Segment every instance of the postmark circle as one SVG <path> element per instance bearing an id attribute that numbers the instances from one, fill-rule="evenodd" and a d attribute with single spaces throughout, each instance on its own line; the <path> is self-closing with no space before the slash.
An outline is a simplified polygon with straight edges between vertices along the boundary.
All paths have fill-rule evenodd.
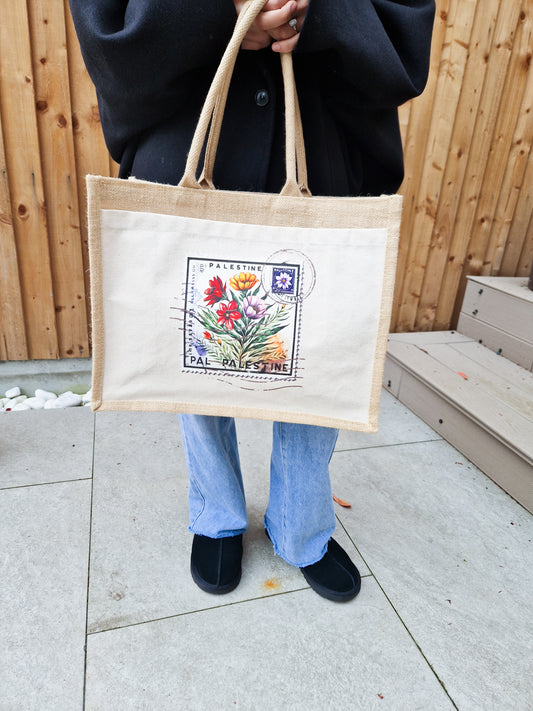
<path id="1" fill-rule="evenodd" d="M 261 280 L 263 289 L 267 292 L 270 298 L 282 304 L 294 304 L 303 302 L 312 292 L 316 283 L 316 270 L 311 260 L 302 252 L 292 249 L 283 249 L 275 252 L 264 262 Z"/>

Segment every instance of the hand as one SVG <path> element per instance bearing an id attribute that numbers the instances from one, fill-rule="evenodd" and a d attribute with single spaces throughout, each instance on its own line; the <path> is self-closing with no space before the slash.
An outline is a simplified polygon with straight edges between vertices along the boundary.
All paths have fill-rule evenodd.
<path id="1" fill-rule="evenodd" d="M 296 30 L 289 26 L 284 26 L 275 30 L 271 34 L 276 41 L 272 44 L 272 51 L 280 53 L 288 53 L 293 51 L 296 46 L 309 4 L 309 0 L 297 0 L 295 9 L 292 14 L 292 18 L 296 19 Z"/>
<path id="2" fill-rule="evenodd" d="M 307 8 L 308 0 L 269 0 L 250 28 L 241 45 L 242 49 L 257 50 L 270 46 L 272 39 L 284 41 L 288 41 L 298 36 L 288 23 L 297 14 L 299 2 L 304 2 Z M 245 4 L 245 0 L 234 0 L 234 4 L 238 15 Z M 275 50 L 279 51 L 291 51 L 289 50 Z"/>

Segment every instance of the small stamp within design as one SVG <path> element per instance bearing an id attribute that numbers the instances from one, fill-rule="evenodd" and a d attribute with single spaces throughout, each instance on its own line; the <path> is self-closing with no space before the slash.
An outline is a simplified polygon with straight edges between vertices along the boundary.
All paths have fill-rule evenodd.
<path id="1" fill-rule="evenodd" d="M 301 304 L 298 298 L 301 279 L 301 264 L 242 262 L 236 260 L 189 257 L 185 288 L 183 368 L 187 372 L 223 374 L 263 380 L 295 380 L 297 366 L 299 323 Z M 265 279 L 267 270 L 270 278 Z"/>
<path id="2" fill-rule="evenodd" d="M 285 266 L 281 267 L 272 267 L 272 293 L 279 294 L 293 295 L 295 293 L 296 281 L 296 269 L 293 267 L 289 267 Z"/>

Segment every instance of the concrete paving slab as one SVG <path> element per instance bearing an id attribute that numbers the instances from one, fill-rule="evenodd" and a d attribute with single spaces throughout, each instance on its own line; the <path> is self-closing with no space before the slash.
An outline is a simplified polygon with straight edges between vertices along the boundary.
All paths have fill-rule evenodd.
<path id="1" fill-rule="evenodd" d="M 274 555 L 272 546 L 264 534 L 262 520 L 268 497 L 268 472 L 257 466 L 248 468 L 246 474 L 249 527 L 244 539 L 243 576 L 239 587 L 228 595 L 214 596 L 201 591 L 190 578 L 189 567 L 192 534 L 188 530 L 188 483 L 176 416 L 160 414 L 99 413 L 97 417 L 92 530 L 89 630 L 93 632 L 216 606 L 306 588 L 307 584 L 299 571 Z M 344 530 L 340 526 L 335 538 L 349 551 L 364 576 L 368 571 Z M 255 459 L 265 458 L 264 452 Z"/>
<path id="2" fill-rule="evenodd" d="M 88 559 L 91 483 L 87 481 L 68 482 L 0 491 L 0 523 L 2 546 L 0 599 L 1 603 L 0 647 L 1 651 L 0 674 L 0 708 L 9 711 L 42 711 L 47 708 L 56 711 L 81 710 L 83 705 Z"/>
<path id="3" fill-rule="evenodd" d="M 60 410 L 25 411 L 2 413 L 0 423 L 0 489 L 21 486 L 90 478 L 92 474 L 92 461 L 94 430 L 94 415 L 87 406 Z"/>
<path id="4" fill-rule="evenodd" d="M 399 400 L 382 388 L 381 397 L 378 432 L 374 434 L 370 434 L 346 431 L 341 430 L 335 451 L 340 451 L 370 447 L 387 446 L 412 442 L 426 441 L 440 439 L 440 435 L 409 410 L 399 401 Z"/>
<path id="5" fill-rule="evenodd" d="M 422 441 L 442 439 L 435 431 L 416 416 L 384 389 L 382 389 L 380 410 L 379 431 L 374 434 L 367 434 L 359 432 L 340 431 L 335 451 L 341 451 Z M 268 473 L 272 435 L 272 423 L 258 420 L 240 419 L 237 424 L 241 456 L 249 464 L 259 461 L 264 470 Z M 246 469 L 243 465 L 243 476 Z"/>
<path id="6" fill-rule="evenodd" d="M 338 515 L 382 587 L 459 708 L 463 711 L 472 709 L 525 711 L 533 708 L 533 688 L 531 684 L 531 644 L 533 630 L 533 517 L 445 442 L 441 441 L 334 454 L 334 480 L 353 504 L 353 509 L 339 511 Z"/>
<path id="7" fill-rule="evenodd" d="M 88 645 L 86 711 L 170 710 L 204 711 L 208 709 L 285 709 L 308 711 L 322 709 L 350 709 L 368 711 L 376 709 L 442 710 L 453 709 L 453 705 L 374 580 L 366 578 L 358 599 L 346 604 L 332 603 L 321 598 L 309 589 L 185 615 L 166 620 L 90 635 Z"/>

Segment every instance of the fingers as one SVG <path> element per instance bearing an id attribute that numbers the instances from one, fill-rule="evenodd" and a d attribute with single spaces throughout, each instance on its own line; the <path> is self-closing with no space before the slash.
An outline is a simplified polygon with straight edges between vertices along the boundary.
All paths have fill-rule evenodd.
<path id="1" fill-rule="evenodd" d="M 288 53 L 292 52 L 295 48 L 299 38 L 299 33 L 288 39 L 274 42 L 271 46 L 271 48 L 274 52 L 281 53 Z"/>
<path id="2" fill-rule="evenodd" d="M 293 38 L 297 34 L 297 30 L 287 24 L 281 27 L 271 31 L 270 35 L 273 40 L 287 40 Z"/>
<path id="3" fill-rule="evenodd" d="M 276 10 L 281 9 L 287 2 L 287 0 L 268 0 L 268 1 L 265 5 L 262 10 L 262 12 Z"/>
<path id="4" fill-rule="evenodd" d="M 259 50 L 264 49 L 270 45 L 271 39 L 269 35 L 266 40 L 256 40 L 245 37 L 240 47 L 245 50 Z"/>
<path id="5" fill-rule="evenodd" d="M 292 52 L 296 47 L 309 4 L 309 0 L 298 0 L 296 8 L 293 11 L 290 19 L 296 19 L 296 28 L 288 25 L 276 29 L 270 32 L 271 35 L 275 41 L 271 47 L 274 52 L 283 53 Z"/>
<path id="6" fill-rule="evenodd" d="M 263 9 L 254 22 L 244 39 L 241 45 L 243 49 L 258 50 L 268 47 L 274 39 L 272 49 L 276 52 L 289 52 L 293 50 L 299 38 L 299 29 L 303 21 L 309 0 L 268 0 Z M 233 0 L 238 13 L 244 4 L 242 0 Z M 288 24 L 294 17 L 297 21 L 296 28 Z"/>
<path id="7" fill-rule="evenodd" d="M 272 31 L 287 25 L 293 14 L 297 9 L 297 3 L 293 0 L 291 0 L 279 9 L 267 10 L 263 10 L 257 18 L 254 24 L 260 29 L 270 33 Z"/>
<path id="8" fill-rule="evenodd" d="M 242 49 L 249 50 L 259 50 L 268 47 L 271 43 L 272 39 L 269 34 L 252 26 L 246 35 L 241 45 Z"/>

